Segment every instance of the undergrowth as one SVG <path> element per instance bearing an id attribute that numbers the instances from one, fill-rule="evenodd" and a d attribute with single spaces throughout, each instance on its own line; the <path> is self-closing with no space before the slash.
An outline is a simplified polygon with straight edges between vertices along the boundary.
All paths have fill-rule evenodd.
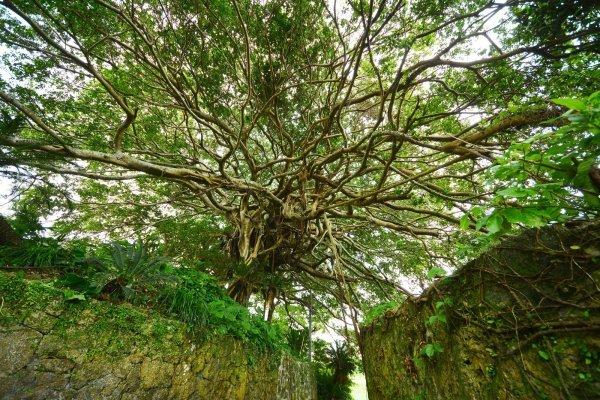
<path id="1" fill-rule="evenodd" d="M 355 356 L 355 353 L 347 343 L 335 343 L 328 346 L 322 341 L 316 341 L 314 358 L 315 376 L 317 383 L 317 392 L 319 400 L 349 400 L 352 398 L 351 393 L 352 382 L 350 377 L 357 368 L 359 363 Z"/>
<path id="2" fill-rule="evenodd" d="M 48 284 L 62 289 L 66 300 L 78 302 L 94 299 L 118 303 L 127 302 L 138 306 L 147 307 L 161 314 L 186 323 L 191 333 L 227 335 L 241 340 L 260 349 L 271 350 L 281 350 L 285 348 L 283 332 L 279 325 L 267 323 L 227 296 L 224 289 L 212 276 L 188 267 L 176 266 L 167 259 L 150 254 L 143 244 L 112 243 L 94 246 L 84 242 L 61 243 L 57 240 L 44 238 L 27 239 L 20 247 L 0 246 L 0 267 L 20 268 L 24 270 L 54 270 L 57 276 Z"/>

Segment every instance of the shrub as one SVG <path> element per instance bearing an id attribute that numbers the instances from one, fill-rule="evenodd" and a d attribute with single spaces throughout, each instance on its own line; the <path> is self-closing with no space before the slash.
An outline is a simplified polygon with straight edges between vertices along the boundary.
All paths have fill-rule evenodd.
<path id="1" fill-rule="evenodd" d="M 133 244 L 113 243 L 96 249 L 93 259 L 95 263 L 88 262 L 85 268 L 76 268 L 64 274 L 55 284 L 101 300 L 122 301 L 149 306 L 159 312 L 185 322 L 191 330 L 232 336 L 264 349 L 279 349 L 284 347 L 283 332 L 278 326 L 266 323 L 260 317 L 251 315 L 247 309 L 231 299 L 212 276 L 190 268 L 172 266 L 165 258 L 152 256 L 141 242 Z"/>
<path id="2" fill-rule="evenodd" d="M 323 400 L 351 400 L 351 387 L 352 383 L 350 379 L 351 374 L 356 370 L 358 363 L 351 349 L 347 343 L 339 343 L 337 342 L 325 348 L 323 341 L 315 345 L 315 361 L 318 399 Z"/>
<path id="3" fill-rule="evenodd" d="M 58 240 L 47 238 L 39 238 L 24 241 L 18 246 L 0 246 L 0 263 L 4 266 L 8 266 L 20 268 L 65 268 L 71 266 L 81 261 L 80 248 L 71 249 L 65 248 L 59 244 Z"/>
<path id="4" fill-rule="evenodd" d="M 262 348 L 284 348 L 283 334 L 277 325 L 272 325 L 265 322 L 260 317 L 251 315 L 247 309 L 230 298 L 212 276 L 201 272 L 186 268 L 172 269 L 172 273 L 179 279 L 175 285 L 167 285 L 160 290 L 157 299 L 157 308 L 161 309 L 187 323 L 190 327 L 232 336 L 254 344 Z"/>

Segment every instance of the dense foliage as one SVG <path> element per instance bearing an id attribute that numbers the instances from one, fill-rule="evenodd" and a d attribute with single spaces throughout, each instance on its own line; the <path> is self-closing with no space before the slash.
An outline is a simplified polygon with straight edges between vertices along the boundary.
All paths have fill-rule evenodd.
<path id="1" fill-rule="evenodd" d="M 511 144 L 504 154 L 494 160 L 495 164 L 488 172 L 488 182 L 494 189 L 495 196 L 486 201 L 486 207 L 493 207 L 490 214 L 482 217 L 483 208 L 474 208 L 471 213 L 479 216 L 477 227 L 485 226 L 490 233 L 497 233 L 510 228 L 513 223 L 533 227 L 540 227 L 550 222 L 565 221 L 576 218 L 584 218 L 588 215 L 596 215 L 600 207 L 600 170 L 597 166 L 600 159 L 600 92 L 595 92 L 585 99 L 567 98 L 555 99 L 554 102 L 571 109 L 562 117 L 570 122 L 556 130 L 544 130 L 522 142 Z"/>
<path id="2" fill-rule="evenodd" d="M 33 238 L 44 236 L 125 241 L 141 236 L 157 254 L 170 256 L 186 271 L 183 275 L 144 261 L 149 275 L 140 275 L 136 249 L 114 249 L 112 266 L 85 276 L 96 296 L 142 298 L 156 289 L 160 306 L 189 320 L 230 319 L 245 327 L 246 314 L 222 297 L 200 316 L 189 315 L 187 307 L 197 308 L 192 292 L 202 298 L 220 286 L 240 304 L 263 310 L 265 320 L 293 315 L 301 326 L 306 308 L 313 310 L 316 323 L 322 326 L 333 318 L 357 328 L 363 311 L 381 302 L 400 302 L 432 281 L 427 271 L 452 267 L 477 251 L 477 245 L 512 229 L 574 218 L 595 218 L 598 214 L 598 98 L 600 31 L 600 9 L 594 1 L 384 0 L 380 1 L 248 0 L 0 0 L 0 172 L 15 183 L 15 227 Z M 49 262 L 33 249 L 13 262 L 32 265 Z M 55 220 L 51 233 L 43 232 L 42 220 Z M 43 257 L 62 257 L 49 251 Z"/>
<path id="3" fill-rule="evenodd" d="M 349 346 L 345 343 L 335 343 L 327 346 L 322 342 L 318 342 L 315 354 L 315 362 L 318 396 L 322 400 L 351 400 L 351 374 L 356 371 L 358 362 Z"/>
<path id="4" fill-rule="evenodd" d="M 153 256 L 142 243 L 129 244 L 121 243 L 112 243 L 104 245 L 91 245 L 85 242 L 60 243 L 55 240 L 41 238 L 27 240 L 20 246 L 0 246 L 0 269 L 7 268 L 21 272 L 28 270 L 43 274 L 54 287 L 63 289 L 67 301 L 85 301 L 91 298 L 119 303 L 126 301 L 133 304 L 150 308 L 154 311 L 185 322 L 193 332 L 204 335 L 213 333 L 235 337 L 262 349 L 280 350 L 286 348 L 281 327 L 274 324 L 268 324 L 231 299 L 213 277 L 190 268 L 173 266 L 168 259 Z"/>

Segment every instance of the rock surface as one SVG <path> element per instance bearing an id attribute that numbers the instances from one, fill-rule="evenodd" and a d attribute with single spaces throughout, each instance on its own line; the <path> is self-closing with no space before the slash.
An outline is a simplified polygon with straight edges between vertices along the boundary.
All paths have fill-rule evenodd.
<path id="1" fill-rule="evenodd" d="M 370 400 L 489 399 L 597 399 L 600 387 L 600 223 L 567 227 L 556 226 L 526 232 L 520 236 L 508 240 L 469 263 L 449 278 L 441 279 L 416 302 L 407 302 L 363 329 L 363 347 L 364 367 Z"/>
<path id="2" fill-rule="evenodd" d="M 0 399 L 204 399 L 261 400 L 270 399 L 291 400 L 316 398 L 316 387 L 311 367 L 284 356 L 256 351 L 231 338 L 203 338 L 190 335 L 182 324 L 127 305 L 114 305 L 103 302 L 89 301 L 72 303 L 64 300 L 61 292 L 40 282 L 27 282 L 0 272 Z"/>

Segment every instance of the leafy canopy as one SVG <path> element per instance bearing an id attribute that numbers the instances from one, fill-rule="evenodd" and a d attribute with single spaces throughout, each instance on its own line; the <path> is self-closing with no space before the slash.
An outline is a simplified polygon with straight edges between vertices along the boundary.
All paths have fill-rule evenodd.
<path id="1" fill-rule="evenodd" d="M 262 294 L 267 318 L 278 301 L 302 304 L 302 290 L 317 295 L 313 300 L 331 311 L 339 301 L 351 318 L 378 298 L 391 301 L 408 294 L 401 278 L 404 274 L 426 280 L 425 271 L 455 262 L 457 254 L 452 240 L 462 241 L 475 227 L 498 233 L 509 224 L 535 225 L 564 216 L 595 216 L 598 190 L 585 175 L 597 160 L 597 130 L 585 118 L 597 118 L 597 95 L 586 97 L 597 82 L 599 14 L 596 2 L 444 0 L 323 1 L 305 0 L 121 0 L 4 0 L 0 2 L 1 99 L 0 158 L 4 174 L 39 188 L 53 187 L 46 213 L 64 212 L 56 228 L 67 234 L 108 232 L 111 236 L 152 235 L 173 253 L 224 260 L 221 248 L 232 262 L 211 265 L 211 272 L 227 283 L 230 296 L 245 305 L 253 294 Z M 549 207 L 552 198 L 581 193 L 583 201 L 566 200 Z M 519 207 L 504 207 L 515 198 Z M 564 119 L 565 106 L 575 110 Z M 510 182 L 498 191 L 500 180 Z"/>

